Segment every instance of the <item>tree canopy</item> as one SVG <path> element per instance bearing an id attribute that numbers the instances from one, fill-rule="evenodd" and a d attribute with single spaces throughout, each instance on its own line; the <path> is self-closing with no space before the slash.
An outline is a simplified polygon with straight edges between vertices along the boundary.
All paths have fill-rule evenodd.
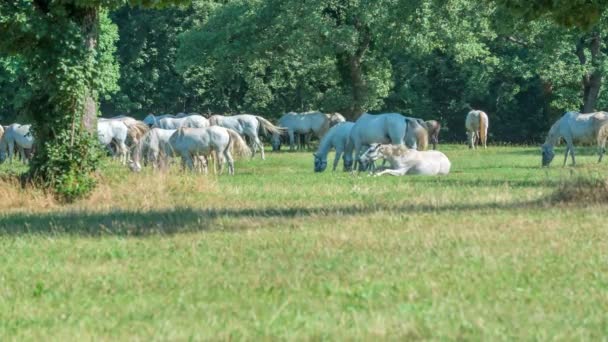
<path id="1" fill-rule="evenodd" d="M 103 114 L 128 114 L 140 118 L 149 113 L 183 112 L 222 113 L 254 112 L 274 119 L 289 111 L 321 110 L 342 112 L 352 120 L 363 112 L 393 111 L 427 119 L 439 119 L 444 125 L 443 138 L 463 140 L 463 115 L 473 107 L 488 111 L 492 123 L 491 138 L 511 142 L 539 141 L 553 119 L 566 110 L 592 111 L 606 107 L 608 98 L 602 90 L 606 71 L 606 1 L 434 0 L 250 0 L 138 1 L 116 0 L 80 1 L 23 0 L 0 3 L 0 52 L 0 117 L 6 124 L 17 118 L 33 121 L 36 138 L 43 144 L 32 166 L 32 174 L 41 174 L 47 185 L 62 190 L 70 198 L 87 193 L 94 183 L 88 176 L 96 167 L 97 154 L 91 134 L 100 101 Z"/>

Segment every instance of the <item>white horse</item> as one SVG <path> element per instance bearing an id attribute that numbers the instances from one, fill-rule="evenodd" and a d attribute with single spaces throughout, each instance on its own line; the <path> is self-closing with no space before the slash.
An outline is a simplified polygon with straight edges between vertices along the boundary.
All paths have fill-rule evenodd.
<path id="1" fill-rule="evenodd" d="M 352 166 L 352 153 L 345 153 L 351 130 L 354 125 L 354 122 L 342 122 L 330 128 L 330 129 L 321 140 L 317 152 L 313 154 L 314 158 L 314 168 L 315 172 L 323 172 L 327 166 L 327 156 L 331 148 L 335 148 L 335 156 L 332 170 L 335 171 L 339 162 L 341 156 L 344 154 L 344 169 L 349 171 Z"/>
<path id="2" fill-rule="evenodd" d="M 260 149 L 261 157 L 263 161 L 265 158 L 263 145 L 259 138 L 259 130 L 261 129 L 264 134 L 281 134 L 284 130 L 280 127 L 274 125 L 263 117 L 249 114 L 241 114 L 232 116 L 214 115 L 210 117 L 209 121 L 211 125 L 215 125 L 231 129 L 248 138 L 252 146 L 252 158 L 253 158 L 258 148 Z"/>
<path id="3" fill-rule="evenodd" d="M 338 113 L 325 114 L 317 111 L 312 112 L 300 113 L 291 112 L 283 115 L 279 120 L 278 125 L 285 128 L 289 137 L 290 150 L 294 150 L 295 146 L 295 134 L 302 134 L 306 136 L 306 143 L 310 140 L 309 134 L 314 134 L 320 139 L 324 136 L 331 126 L 345 121 L 344 117 Z M 272 138 L 272 143 L 273 151 L 277 151 L 280 150 L 281 142 L 281 136 L 278 134 L 274 134 Z"/>
<path id="4" fill-rule="evenodd" d="M 34 143 L 34 138 L 31 133 L 31 125 L 23 125 L 15 123 L 5 127 L 3 127 L 4 133 L 0 139 L 0 162 L 2 162 L 6 159 L 6 155 L 8 154 L 9 162 L 12 162 L 14 152 L 16 146 L 21 156 L 23 162 L 27 162 L 28 159 L 25 150 L 32 150 Z"/>
<path id="5" fill-rule="evenodd" d="M 563 116 L 554 123 L 550 129 L 544 144 L 542 146 L 542 166 L 549 166 L 555 155 L 553 149 L 554 145 L 558 144 L 561 137 L 566 141 L 566 148 L 563 166 L 567 163 L 568 152 L 571 155 L 572 165 L 575 165 L 574 141 L 582 143 L 596 143 L 598 147 L 599 158 L 597 162 L 601 162 L 605 151 L 606 140 L 608 137 L 608 113 L 604 112 L 598 112 L 586 114 L 582 114 L 577 112 L 566 112 Z"/>
<path id="6" fill-rule="evenodd" d="M 175 117 L 176 118 L 166 117 L 161 119 L 152 127 L 156 127 L 166 129 L 192 128 L 202 128 L 210 126 L 209 120 L 204 117 L 200 115 L 190 115 L 183 117 L 179 118 Z"/>
<path id="7" fill-rule="evenodd" d="M 469 148 L 474 149 L 476 148 L 477 139 L 479 139 L 481 144 L 486 148 L 487 136 L 489 121 L 487 114 L 485 112 L 478 110 L 472 110 L 466 115 L 465 125 L 467 133 Z"/>
<path id="8" fill-rule="evenodd" d="M 159 128 L 152 128 L 142 138 L 137 145 L 133 154 L 133 159 L 130 165 L 131 170 L 136 171 L 140 171 L 142 168 L 141 163 L 142 156 L 145 162 L 151 163 L 154 169 L 160 168 L 162 163 L 162 165 L 168 164 L 168 158 L 174 156 L 173 150 L 170 145 L 169 140 L 171 136 L 176 130 L 167 130 Z"/>
<path id="9" fill-rule="evenodd" d="M 128 156 L 128 148 L 126 144 L 128 133 L 128 128 L 125 123 L 119 120 L 100 120 L 97 124 L 97 129 L 98 139 L 101 145 L 106 146 L 113 155 L 118 156 L 122 164 L 126 164 Z M 116 152 L 113 151 L 112 144 L 116 145 Z"/>
<path id="10" fill-rule="evenodd" d="M 390 163 L 390 167 L 374 174 L 378 176 L 386 174 L 395 176 L 410 175 L 446 175 L 449 173 L 451 166 L 449 159 L 442 152 L 436 151 L 418 151 L 414 149 L 410 149 L 403 145 L 377 144 L 373 144 L 361 157 L 361 161 L 365 163 L 369 163 L 382 158 Z"/>
<path id="11" fill-rule="evenodd" d="M 167 118 L 179 118 L 184 117 L 189 115 L 185 113 L 178 113 L 177 115 L 169 114 L 163 114 L 159 115 L 149 114 L 144 118 L 143 122 L 147 124 L 149 126 L 158 126 L 158 123 L 160 119 Z"/>
<path id="12" fill-rule="evenodd" d="M 372 115 L 364 112 L 355 123 L 351 130 L 347 153 L 355 152 L 354 159 L 354 169 L 356 170 L 360 155 L 363 151 L 363 147 L 379 143 L 385 144 L 387 143 L 403 145 L 404 144 L 412 148 L 426 149 L 428 142 L 428 136 L 425 128 L 421 126 L 417 119 L 409 118 L 397 113 L 389 113 Z"/>
<path id="13" fill-rule="evenodd" d="M 190 170 L 194 170 L 194 163 L 193 158 L 198 156 L 209 157 L 213 151 L 215 153 L 221 174 L 223 170 L 224 161 L 228 162 L 229 174 L 234 174 L 234 164 L 231 149 L 233 149 L 238 156 L 247 155 L 251 153 L 245 141 L 238 133 L 233 130 L 218 126 L 212 126 L 204 128 L 183 128 L 179 129 L 170 137 L 169 141 L 171 146 L 177 154 L 181 156 L 183 166 L 187 166 Z M 206 172 L 206 166 L 202 169 Z"/>

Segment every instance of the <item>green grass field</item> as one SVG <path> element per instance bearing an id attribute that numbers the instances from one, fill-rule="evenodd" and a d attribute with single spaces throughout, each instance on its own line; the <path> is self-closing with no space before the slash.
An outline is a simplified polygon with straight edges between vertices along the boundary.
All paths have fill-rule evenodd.
<path id="1" fill-rule="evenodd" d="M 373 177 L 336 172 L 314 174 L 311 153 L 268 153 L 267 160 L 237 161 L 236 176 L 190 175 L 174 170 L 166 174 L 131 174 L 124 168 L 109 162 L 100 176 L 100 185 L 91 198 L 65 207 L 37 190 L 22 190 L 14 181 L 6 180 L 0 186 L 0 340 L 168 340 L 235 339 L 350 340 L 355 339 L 600 340 L 608 335 L 608 254 L 607 205 L 592 203 L 556 203 L 550 199 L 560 184 L 576 176 L 605 178 L 608 163 L 598 165 L 592 149 L 580 149 L 577 168 L 562 167 L 559 153 L 550 169 L 541 169 L 539 147 L 492 147 L 485 151 L 468 151 L 464 145 L 441 145 L 452 162 L 452 173 L 445 177 Z M 0 172 L 15 170 L 3 164 Z"/>

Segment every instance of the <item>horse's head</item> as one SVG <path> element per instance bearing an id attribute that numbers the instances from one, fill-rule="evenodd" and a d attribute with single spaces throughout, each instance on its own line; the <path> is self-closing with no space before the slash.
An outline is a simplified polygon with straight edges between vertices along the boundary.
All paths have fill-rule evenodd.
<path id="1" fill-rule="evenodd" d="M 329 114 L 329 117 L 330 127 L 332 127 L 342 122 L 345 122 L 346 120 L 344 116 L 339 113 L 335 112 L 337 113 L 333 113 Z"/>
<path id="2" fill-rule="evenodd" d="M 142 169 L 142 167 L 140 163 L 136 161 L 130 160 L 129 161 L 129 167 L 132 172 L 140 172 Z"/>
<path id="3" fill-rule="evenodd" d="M 322 158 L 322 157 L 314 153 L 313 152 L 314 160 L 314 171 L 317 172 L 322 172 L 326 169 L 327 165 L 327 160 Z"/>
<path id="4" fill-rule="evenodd" d="M 273 134 L 271 138 L 272 151 L 280 151 L 281 145 L 281 135 L 277 134 Z"/>
<path id="5" fill-rule="evenodd" d="M 152 126 L 156 123 L 156 119 L 154 115 L 150 113 L 150 114 L 147 115 L 142 121 L 146 124 L 151 127 Z"/>
<path id="6" fill-rule="evenodd" d="M 371 169 L 375 169 L 375 161 L 383 157 L 382 150 L 382 144 L 371 144 L 369 148 L 359 157 L 360 171 Z"/>
<path id="7" fill-rule="evenodd" d="M 553 146 L 552 146 L 548 144 L 544 144 L 541 148 L 542 160 L 542 166 L 544 167 L 549 166 L 549 165 L 552 161 L 555 155 L 553 150 Z"/>

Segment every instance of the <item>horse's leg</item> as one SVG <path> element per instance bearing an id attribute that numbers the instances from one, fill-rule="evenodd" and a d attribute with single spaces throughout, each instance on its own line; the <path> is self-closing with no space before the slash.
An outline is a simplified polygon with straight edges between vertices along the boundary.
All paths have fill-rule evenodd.
<path id="1" fill-rule="evenodd" d="M 25 164 L 29 163 L 28 162 L 28 160 L 26 156 L 24 148 L 20 146 L 18 146 L 19 154 L 20 152 L 21 161 Z"/>
<path id="2" fill-rule="evenodd" d="M 602 138 L 598 140 L 598 146 L 599 158 L 598 162 L 599 164 L 602 160 L 605 152 L 606 138 Z"/>
<path id="3" fill-rule="evenodd" d="M 343 152 L 342 149 L 336 149 L 335 157 L 334 160 L 333 167 L 332 171 L 335 171 L 336 169 Z"/>
<path id="4" fill-rule="evenodd" d="M 355 146 L 355 150 L 354 148 L 355 153 L 353 157 L 353 167 L 351 171 L 352 172 L 354 173 L 358 171 L 359 161 L 359 156 L 361 148 L 361 146 Z"/>
<path id="5" fill-rule="evenodd" d="M 375 174 L 375 176 L 380 176 L 386 174 L 396 176 L 402 176 L 406 174 L 408 170 L 407 168 L 403 168 L 401 169 L 396 169 L 398 170 L 390 169 L 386 169 L 380 172 Z"/>
<path id="6" fill-rule="evenodd" d="M 13 164 L 12 163 L 14 151 L 14 141 L 10 140 L 9 139 L 8 145 L 9 163 Z"/>
<path id="7" fill-rule="evenodd" d="M 293 151 L 295 147 L 295 142 L 294 131 L 290 129 L 289 128 L 288 133 L 290 145 L 290 151 Z"/>
<path id="8" fill-rule="evenodd" d="M 260 148 L 261 159 L 264 160 L 265 160 L 264 149 L 264 147 L 258 136 L 256 136 L 258 135 L 254 136 L 254 146 L 256 146 Z"/>
<path id="9" fill-rule="evenodd" d="M 226 149 L 224 152 L 224 156 L 228 164 L 228 168 L 229 172 L 230 175 L 234 175 L 234 160 L 230 152 L 230 149 Z"/>

